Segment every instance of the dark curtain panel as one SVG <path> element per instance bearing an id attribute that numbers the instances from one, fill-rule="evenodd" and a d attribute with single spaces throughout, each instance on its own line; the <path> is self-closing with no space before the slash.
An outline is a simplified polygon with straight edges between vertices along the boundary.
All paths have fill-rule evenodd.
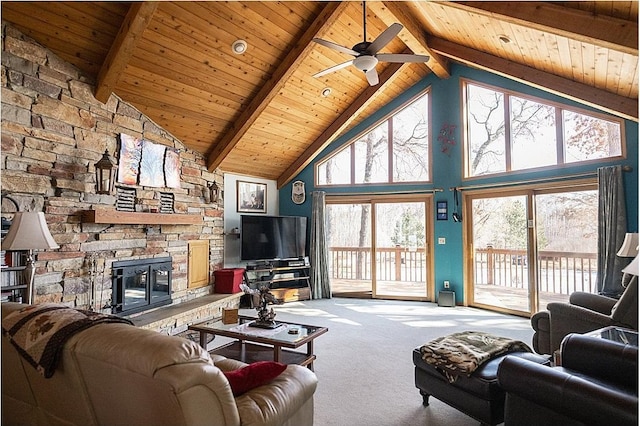
<path id="1" fill-rule="evenodd" d="M 622 269 L 627 263 L 615 254 L 623 243 L 626 232 L 626 207 L 622 171 L 621 165 L 598 168 L 599 213 L 598 222 L 598 254 L 597 287 L 600 294 L 612 297 L 617 297 L 622 294 L 623 289 L 622 282 Z"/>
<path id="2" fill-rule="evenodd" d="M 310 253 L 311 271 L 311 286 L 313 299 L 331 298 L 330 280 L 328 270 L 328 249 L 326 239 L 325 214 L 325 191 L 313 191 L 312 197 L 311 236 Z"/>

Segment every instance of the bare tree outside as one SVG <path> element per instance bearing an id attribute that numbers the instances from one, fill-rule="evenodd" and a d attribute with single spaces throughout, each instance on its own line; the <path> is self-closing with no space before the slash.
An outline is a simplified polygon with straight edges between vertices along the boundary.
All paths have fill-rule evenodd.
<path id="1" fill-rule="evenodd" d="M 376 126 L 330 159 L 318 165 L 322 184 L 344 184 L 346 179 L 351 179 L 351 168 L 353 163 L 355 180 L 351 184 L 363 184 L 401 182 L 420 182 L 429 180 L 429 137 L 428 114 L 428 95 L 425 94 L 388 119 Z M 350 233 L 357 227 L 359 234 L 357 239 L 358 247 L 369 246 L 371 237 L 369 227 L 371 220 L 371 207 L 363 203 L 359 208 L 360 216 L 358 220 L 345 221 L 344 218 L 331 218 L 333 222 L 332 231 L 339 233 Z M 363 265 L 368 261 L 364 252 L 358 252 L 356 263 L 358 267 L 358 276 L 362 277 Z M 393 229 L 402 225 L 402 210 L 398 207 L 396 223 L 386 224 Z"/>
<path id="2" fill-rule="evenodd" d="M 571 111 L 563 111 L 564 122 L 566 154 L 565 162 L 573 162 L 621 155 L 621 129 L 619 123 L 609 121 Z"/>
<path id="3" fill-rule="evenodd" d="M 466 173 L 473 176 L 502 172 L 506 170 L 504 158 L 505 154 L 504 96 L 502 93 L 472 85 L 467 85 L 467 107 L 469 122 L 469 146 L 468 161 L 470 170 Z"/>
<path id="4" fill-rule="evenodd" d="M 621 123 L 539 102 L 535 100 L 471 84 L 466 84 L 469 149 L 467 153 L 467 176 L 478 176 L 589 160 L 619 156 L 622 152 Z M 557 128 L 560 124 L 564 132 L 559 145 Z M 510 121 L 505 122 L 506 110 Z M 557 117 L 561 117 L 562 123 L 557 122 Z M 559 153 L 558 146 L 562 147 Z"/>

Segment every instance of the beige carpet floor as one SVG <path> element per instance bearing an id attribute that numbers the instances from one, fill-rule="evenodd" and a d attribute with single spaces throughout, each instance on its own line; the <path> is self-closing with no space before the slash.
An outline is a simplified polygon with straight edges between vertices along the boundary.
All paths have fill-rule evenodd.
<path id="1" fill-rule="evenodd" d="M 330 331 L 316 339 L 314 351 L 318 357 L 313 367 L 320 381 L 315 395 L 315 426 L 410 426 L 417 425 L 476 426 L 480 423 L 432 397 L 428 407 L 422 406 L 422 399 L 414 385 L 413 368 L 411 353 L 414 348 L 434 338 L 462 330 L 477 330 L 517 339 L 530 345 L 533 332 L 528 319 L 464 307 L 439 307 L 434 303 L 341 298 L 311 301 L 293 302 L 274 307 L 277 314 L 276 320 L 289 321 L 328 327 Z M 255 315 L 254 309 L 241 309 L 240 314 Z M 215 339 L 213 347 L 225 340 Z"/>

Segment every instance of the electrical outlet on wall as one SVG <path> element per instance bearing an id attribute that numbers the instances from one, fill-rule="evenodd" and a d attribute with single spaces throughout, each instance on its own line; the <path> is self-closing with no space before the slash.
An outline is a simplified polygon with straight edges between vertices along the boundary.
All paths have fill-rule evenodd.
<path id="1" fill-rule="evenodd" d="M 450 282 L 447 280 L 445 280 L 443 284 L 444 284 L 444 288 L 447 289 L 451 288 L 450 287 Z"/>

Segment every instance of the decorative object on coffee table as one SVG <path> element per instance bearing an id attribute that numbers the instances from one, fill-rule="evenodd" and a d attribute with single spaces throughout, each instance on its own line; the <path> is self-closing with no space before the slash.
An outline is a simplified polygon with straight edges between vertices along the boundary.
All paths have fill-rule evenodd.
<path id="1" fill-rule="evenodd" d="M 259 289 L 253 289 L 243 283 L 239 287 L 247 294 L 258 297 L 258 301 L 256 309 L 258 313 L 258 319 L 251 323 L 250 326 L 268 329 L 274 329 L 280 327 L 282 324 L 275 321 L 276 314 L 272 308 L 268 309 L 268 304 L 278 304 L 282 303 L 270 292 L 269 286 L 260 286 Z"/>
<path id="2" fill-rule="evenodd" d="M 238 323 L 238 309 L 224 308 L 222 310 L 222 320 L 223 324 L 234 324 Z"/>
<path id="3" fill-rule="evenodd" d="M 256 309 L 258 313 L 258 320 L 250 324 L 251 326 L 260 328 L 273 329 L 282 326 L 282 324 L 275 321 L 276 314 L 272 308 L 268 309 L 268 304 L 278 304 L 280 303 L 270 291 L 268 286 L 261 286 L 259 290 L 260 300 L 259 305 Z"/>

